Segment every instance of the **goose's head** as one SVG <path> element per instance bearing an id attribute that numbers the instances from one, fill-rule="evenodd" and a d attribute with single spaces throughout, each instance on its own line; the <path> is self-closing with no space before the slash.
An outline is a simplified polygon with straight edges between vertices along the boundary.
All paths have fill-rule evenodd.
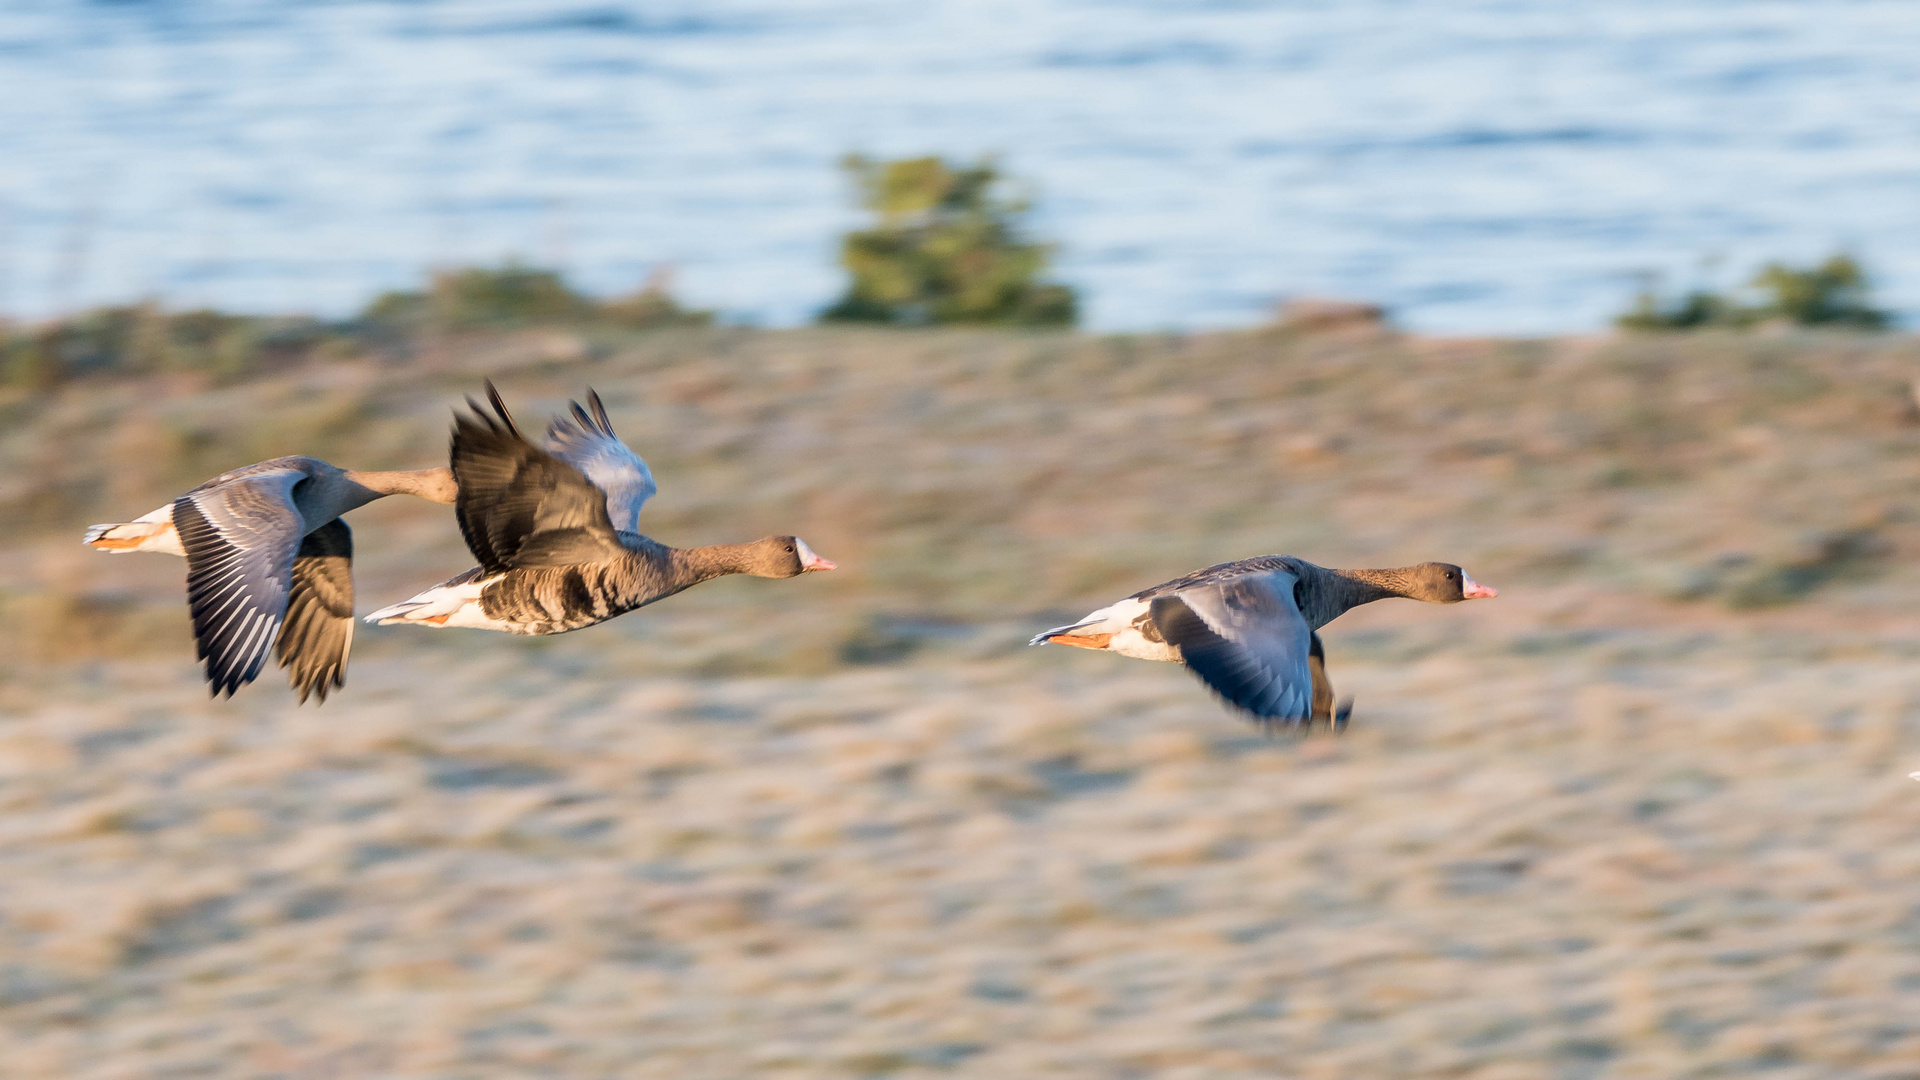
<path id="1" fill-rule="evenodd" d="M 1498 590 L 1475 581 L 1459 565 L 1430 562 L 1411 568 L 1409 586 L 1404 595 L 1424 602 L 1449 603 L 1498 596 Z"/>
<path id="2" fill-rule="evenodd" d="M 802 540 L 794 536 L 773 536 L 754 542 L 747 572 L 755 576 L 774 578 L 788 578 L 814 571 L 837 570 L 837 564 L 818 555 Z"/>

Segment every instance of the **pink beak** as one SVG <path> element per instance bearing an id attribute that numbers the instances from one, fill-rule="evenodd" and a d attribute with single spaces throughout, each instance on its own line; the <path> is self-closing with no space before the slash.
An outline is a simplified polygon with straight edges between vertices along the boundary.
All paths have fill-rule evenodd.
<path id="1" fill-rule="evenodd" d="M 837 564 L 820 556 L 811 549 L 803 540 L 796 540 L 801 558 L 802 572 L 819 571 L 829 571 L 837 569 Z"/>
<path id="2" fill-rule="evenodd" d="M 1498 595 L 1497 589 L 1477 582 L 1462 571 L 1463 599 L 1492 598 Z"/>

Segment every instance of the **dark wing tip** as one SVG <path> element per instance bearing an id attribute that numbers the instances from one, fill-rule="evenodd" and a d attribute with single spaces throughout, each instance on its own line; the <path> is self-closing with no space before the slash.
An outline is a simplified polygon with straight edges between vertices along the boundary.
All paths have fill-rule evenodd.
<path id="1" fill-rule="evenodd" d="M 577 402 L 569 402 L 570 411 L 575 421 L 580 427 L 582 434 L 590 434 L 597 433 L 597 426 L 582 405 Z"/>
<path id="2" fill-rule="evenodd" d="M 498 431 L 498 424 L 487 412 L 485 407 L 470 395 L 465 395 L 465 402 L 468 408 L 468 413 L 461 413 L 458 409 L 454 409 L 454 431 L 456 436 L 469 430 L 476 431 L 483 429 L 489 432 Z"/>
<path id="3" fill-rule="evenodd" d="M 489 377 L 483 381 L 490 404 L 508 432 L 518 436 L 520 433 L 507 408 L 501 395 Z"/>
<path id="4" fill-rule="evenodd" d="M 344 670 L 336 666 L 331 671 L 323 670 L 312 674 L 303 680 L 296 674 L 291 680 L 293 687 L 299 692 L 298 705 L 304 705 L 312 697 L 317 705 L 324 705 L 331 689 L 344 687 Z"/>
<path id="5" fill-rule="evenodd" d="M 576 425 L 583 436 L 603 435 L 609 438 L 616 438 L 602 401 L 596 390 L 588 388 L 586 406 L 577 401 L 569 401 L 570 422 L 566 417 L 556 417 L 549 429 L 549 434 L 565 431 L 569 426 Z"/>
<path id="6" fill-rule="evenodd" d="M 613 430 L 602 400 L 597 391 L 589 387 L 588 391 L 589 405 L 601 431 L 610 437 L 616 437 Z"/>

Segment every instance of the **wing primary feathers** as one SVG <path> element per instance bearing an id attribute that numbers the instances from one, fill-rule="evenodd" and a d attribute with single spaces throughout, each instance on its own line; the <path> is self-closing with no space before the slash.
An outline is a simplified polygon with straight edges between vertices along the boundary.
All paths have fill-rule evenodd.
<path id="1" fill-rule="evenodd" d="M 352 541 L 350 528 L 337 518 L 305 537 L 294 562 L 287 615 L 274 651 L 303 705 L 311 694 L 324 704 L 331 689 L 342 687 L 353 634 L 353 586 L 351 574 Z"/>
<path id="2" fill-rule="evenodd" d="M 516 437 L 522 437 L 506 406 L 502 397 L 496 387 L 488 378 L 484 383 L 489 400 L 505 427 L 506 431 Z"/>
<path id="3" fill-rule="evenodd" d="M 583 433 L 602 436 L 617 440 L 601 398 L 596 391 L 589 388 L 587 405 L 574 401 L 569 401 L 569 412 Z M 560 430 L 564 424 L 557 420 L 551 429 Z"/>
<path id="4" fill-rule="evenodd" d="M 642 507 L 657 489 L 651 473 L 645 462 L 614 434 L 602 398 L 590 389 L 583 400 L 569 402 L 566 410 L 555 415 L 547 428 L 544 450 L 574 468 L 602 493 L 609 519 L 616 532 L 639 532 L 638 519 Z"/>
<path id="5" fill-rule="evenodd" d="M 594 561 L 616 556 L 623 550 L 607 511 L 607 495 L 578 466 L 526 439 L 515 425 L 497 390 L 489 380 L 487 388 L 493 416 L 473 402 L 473 413 L 456 417 L 449 457 L 458 487 L 456 517 L 469 548 L 484 569 L 494 574 L 520 566 L 522 553 L 544 560 Z M 573 421 L 563 420 L 556 423 L 571 431 Z M 536 539 L 557 531 L 565 536 Z"/>
<path id="6" fill-rule="evenodd" d="M 224 538 L 191 496 L 183 496 L 174 503 L 174 521 L 188 559 L 188 604 L 194 629 L 197 657 L 205 662 L 205 671 L 212 697 L 228 696 L 257 677 L 272 647 L 285 614 L 285 584 L 277 579 L 283 571 L 273 551 L 260 552 L 267 561 L 250 565 L 248 553 Z"/>

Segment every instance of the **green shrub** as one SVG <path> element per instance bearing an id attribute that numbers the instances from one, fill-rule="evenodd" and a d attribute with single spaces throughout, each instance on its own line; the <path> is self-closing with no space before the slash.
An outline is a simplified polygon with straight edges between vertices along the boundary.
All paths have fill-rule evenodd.
<path id="1" fill-rule="evenodd" d="M 426 292 L 388 292 L 376 298 L 362 314 L 367 321 L 411 328 L 432 324 L 447 330 L 479 330 L 576 321 L 590 313 L 593 301 L 571 289 L 559 273 L 510 262 L 496 268 L 472 267 L 435 272 Z"/>
<path id="2" fill-rule="evenodd" d="M 1615 325 L 1622 329 L 1635 330 L 1674 330 L 1735 324 L 1738 307 L 1722 294 L 1699 290 L 1695 290 L 1673 298 L 1663 298 L 1649 288 L 1636 295 L 1633 307 L 1615 319 Z"/>
<path id="3" fill-rule="evenodd" d="M 375 298 L 361 314 L 360 320 L 369 326 L 415 332 L 431 328 L 455 331 L 506 329 L 526 326 L 602 322 L 636 328 L 651 328 L 670 325 L 704 325 L 712 321 L 712 313 L 684 308 L 668 293 L 668 275 L 659 271 L 636 293 L 602 302 L 573 289 L 557 271 L 527 267 L 511 260 L 498 268 L 471 267 L 435 273 L 426 291 L 390 291 Z"/>
<path id="4" fill-rule="evenodd" d="M 858 321 L 913 325 L 965 323 L 1034 326 L 1071 326 L 1077 318 L 1077 298 L 1071 287 L 1039 281 L 1051 253 L 1050 246 L 1026 241 L 1021 223 L 1030 208 L 1026 202 L 998 194 L 1002 177 L 991 160 L 960 168 L 935 156 L 878 163 L 857 155 L 845 159 L 844 166 L 859 190 L 861 204 L 878 217 L 872 228 L 849 233 L 842 242 L 841 262 L 852 277 L 845 295 L 820 315 L 821 321 Z"/>
<path id="5" fill-rule="evenodd" d="M 1798 269 L 1776 262 L 1766 264 L 1746 286 L 1760 297 L 1759 303 L 1743 304 L 1734 296 L 1698 289 L 1673 297 L 1662 297 L 1649 287 L 1637 294 L 1633 306 L 1614 321 L 1619 328 L 1631 330 L 1678 330 L 1705 327 L 1746 327 L 1778 319 L 1805 326 L 1835 326 L 1874 330 L 1890 325 L 1891 315 L 1870 305 L 1870 284 L 1860 265 L 1848 255 L 1836 254 L 1817 266 Z"/>
<path id="6" fill-rule="evenodd" d="M 1771 293 L 1773 301 L 1762 309 L 1763 317 L 1784 317 L 1802 325 L 1836 325 L 1870 329 L 1883 329 L 1890 321 L 1889 313 L 1870 306 L 1870 285 L 1858 262 L 1844 254 L 1836 254 L 1817 266 L 1798 271 L 1781 263 L 1768 263 L 1752 281 L 1752 287 Z"/>

